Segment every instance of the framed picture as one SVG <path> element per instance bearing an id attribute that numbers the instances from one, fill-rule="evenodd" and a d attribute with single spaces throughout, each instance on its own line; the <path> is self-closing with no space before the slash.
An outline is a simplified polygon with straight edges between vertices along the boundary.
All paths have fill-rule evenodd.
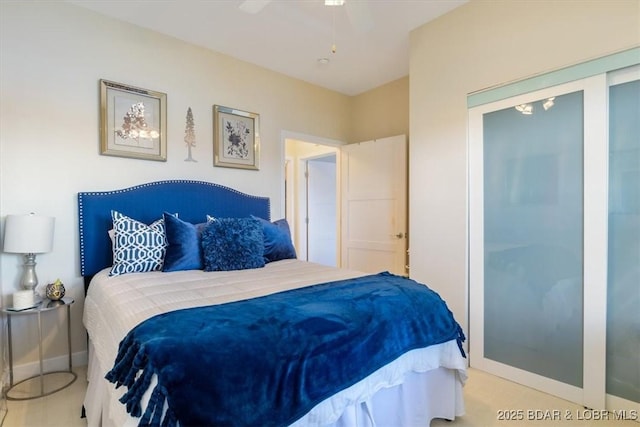
<path id="1" fill-rule="evenodd" d="M 105 80 L 100 80 L 100 154 L 105 155 L 161 161 L 166 161 L 167 157 L 166 139 L 167 97 L 165 93 L 158 92 L 126 85 Z"/>
<path id="2" fill-rule="evenodd" d="M 259 149 L 260 145 L 259 130 L 259 115 L 222 106 L 214 105 L 214 166 L 259 170 Z"/>

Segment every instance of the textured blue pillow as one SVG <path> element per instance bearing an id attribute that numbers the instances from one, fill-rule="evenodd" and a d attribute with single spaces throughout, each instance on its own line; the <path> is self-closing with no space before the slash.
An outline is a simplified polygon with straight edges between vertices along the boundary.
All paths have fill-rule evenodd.
<path id="1" fill-rule="evenodd" d="M 165 212 L 163 215 L 168 246 L 167 246 L 164 260 L 163 271 L 166 272 L 186 270 L 199 270 L 203 269 L 202 251 L 200 242 L 202 230 L 206 224 L 192 224 Z"/>
<path id="2" fill-rule="evenodd" d="M 264 255 L 265 263 L 286 259 L 293 259 L 297 258 L 296 252 L 291 239 L 289 224 L 284 218 L 276 221 L 272 223 L 262 218 L 251 216 L 261 222 L 264 239 Z"/>
<path id="3" fill-rule="evenodd" d="M 204 271 L 223 271 L 247 269 L 264 267 L 264 240 L 261 223 L 253 218 L 217 218 L 216 220 L 208 223 L 202 233 L 202 244 L 204 259 Z"/>

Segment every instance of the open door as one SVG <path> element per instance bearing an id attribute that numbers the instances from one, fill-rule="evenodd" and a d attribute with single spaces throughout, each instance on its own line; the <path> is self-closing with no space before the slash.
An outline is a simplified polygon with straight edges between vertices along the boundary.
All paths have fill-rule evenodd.
<path id="1" fill-rule="evenodd" d="M 387 271 L 400 275 L 408 275 L 407 256 L 407 144 L 405 135 L 392 137 L 342 146 L 340 150 L 341 190 L 342 207 L 341 212 L 342 231 L 341 236 L 341 267 L 372 273 Z"/>

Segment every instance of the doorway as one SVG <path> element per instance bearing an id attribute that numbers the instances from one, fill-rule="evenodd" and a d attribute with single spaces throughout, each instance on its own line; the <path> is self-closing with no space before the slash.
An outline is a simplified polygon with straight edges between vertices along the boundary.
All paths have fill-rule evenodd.
<path id="1" fill-rule="evenodd" d="M 285 139 L 285 206 L 286 218 L 290 225 L 294 244 L 299 259 L 331 266 L 339 266 L 338 227 L 339 212 L 338 207 L 338 195 L 337 146 L 326 145 L 294 139 Z"/>
<path id="2" fill-rule="evenodd" d="M 400 275 L 408 275 L 407 226 L 407 139 L 405 134 L 352 144 L 326 142 L 314 137 L 283 136 L 284 155 L 283 184 L 286 217 L 291 227 L 293 240 L 299 259 L 325 263 L 329 265 L 373 273 L 385 270 Z M 324 218 L 311 217 L 308 204 L 307 167 L 318 169 L 329 167 L 333 168 L 331 184 L 327 183 L 327 178 L 319 180 L 323 199 L 311 194 L 311 202 L 323 205 L 321 209 Z M 321 228 L 321 236 L 314 235 L 313 224 L 324 224 Z M 311 190 L 313 194 L 315 183 L 312 172 L 310 179 Z M 316 244 L 324 245 L 322 250 L 312 253 Z M 328 258 L 335 258 L 335 262 L 328 262 Z M 326 200 L 332 200 L 329 208 Z"/>

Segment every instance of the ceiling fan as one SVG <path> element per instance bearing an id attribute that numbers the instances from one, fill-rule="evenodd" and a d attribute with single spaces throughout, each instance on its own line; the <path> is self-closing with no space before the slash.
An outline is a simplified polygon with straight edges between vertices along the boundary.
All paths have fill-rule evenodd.
<path id="1" fill-rule="evenodd" d="M 368 2 L 364 1 L 334 0 L 324 0 L 324 5 L 329 7 L 344 6 L 348 19 L 355 31 L 362 34 L 367 32 L 373 28 L 374 22 L 372 14 L 369 8 Z M 238 6 L 241 11 L 251 14 L 257 14 L 274 0 L 245 0 Z"/>

